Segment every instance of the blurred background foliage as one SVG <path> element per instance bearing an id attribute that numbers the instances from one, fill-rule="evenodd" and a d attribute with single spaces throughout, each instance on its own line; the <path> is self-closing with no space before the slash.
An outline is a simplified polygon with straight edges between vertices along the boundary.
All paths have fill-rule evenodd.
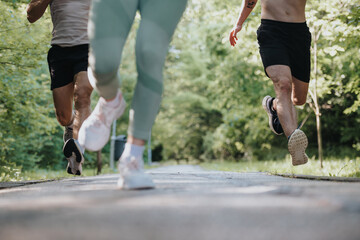
<path id="1" fill-rule="evenodd" d="M 265 76 L 258 51 L 256 31 L 260 21 L 260 6 L 256 7 L 238 36 L 239 40 L 235 49 L 228 42 L 228 34 L 236 20 L 240 9 L 241 1 L 229 0 L 190 0 L 186 11 L 176 31 L 172 41 L 164 70 L 165 89 L 161 108 L 152 132 L 153 161 L 179 160 L 216 161 L 226 160 L 241 161 L 264 160 L 279 160 L 287 157 L 286 138 L 276 136 L 269 130 L 267 116 L 261 106 L 261 100 L 266 95 L 275 95 L 271 81 Z M 62 154 L 62 136 L 63 130 L 56 121 L 50 88 L 50 82 L 46 58 L 50 43 L 52 26 L 49 11 L 37 22 L 33 24 L 27 23 L 25 9 L 28 0 L 17 1 L 9 0 L 0 2 L 0 180 L 13 179 L 23 171 L 38 169 L 65 169 L 66 162 Z M 314 34 L 318 34 L 318 60 L 317 91 L 321 113 L 323 143 L 325 156 L 330 157 L 357 159 L 360 154 L 360 1 L 321 1 L 309 0 L 307 6 L 307 21 L 314 38 Z M 125 47 L 120 70 L 122 89 L 127 102 L 131 102 L 132 95 L 137 76 L 135 66 L 134 41 L 140 16 L 137 16 Z M 317 145 L 315 116 L 308 104 L 298 109 L 299 120 L 309 117 L 302 129 L 307 133 L 310 143 L 308 152 L 311 158 L 317 158 Z M 117 134 L 126 134 L 128 115 L 127 113 L 118 121 Z M 85 167 L 94 167 L 96 159 L 95 153 L 87 153 Z M 104 161 L 108 161 L 109 143 L 103 150 Z M 98 97 L 94 92 L 92 106 L 96 104 Z"/>

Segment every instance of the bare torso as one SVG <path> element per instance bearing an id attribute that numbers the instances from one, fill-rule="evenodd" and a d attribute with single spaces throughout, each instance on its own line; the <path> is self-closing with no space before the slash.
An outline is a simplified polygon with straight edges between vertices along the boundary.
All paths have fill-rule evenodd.
<path id="1" fill-rule="evenodd" d="M 280 21 L 285 22 L 306 22 L 305 15 L 305 10 L 306 0 L 261 0 L 261 19 L 268 19 Z"/>

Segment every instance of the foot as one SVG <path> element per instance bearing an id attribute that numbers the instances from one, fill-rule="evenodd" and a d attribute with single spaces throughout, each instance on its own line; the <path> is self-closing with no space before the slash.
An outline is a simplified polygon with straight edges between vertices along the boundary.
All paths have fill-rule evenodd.
<path id="1" fill-rule="evenodd" d="M 297 129 L 290 135 L 288 143 L 288 149 L 292 158 L 292 163 L 295 167 L 297 165 L 306 164 L 308 161 L 308 157 L 305 152 L 306 149 L 308 145 L 308 140 L 305 134 L 302 130 L 298 129 Z"/>
<path id="2" fill-rule="evenodd" d="M 155 188 L 155 185 L 152 180 L 150 176 L 144 172 L 143 167 L 144 163 L 143 162 L 143 158 L 141 157 L 138 158 L 130 156 L 122 156 L 119 161 L 118 169 L 120 173 L 120 177 L 118 181 L 118 187 L 122 189 L 132 190 L 139 189 L 148 189 Z"/>
<path id="3" fill-rule="evenodd" d="M 273 102 L 275 98 L 274 98 L 270 96 L 266 96 L 263 98 L 262 105 L 264 109 L 267 113 L 269 118 L 269 126 L 272 131 L 276 134 L 278 135 L 282 135 L 283 134 L 283 130 L 279 119 L 277 114 L 276 110 L 273 109 Z"/>
<path id="4" fill-rule="evenodd" d="M 108 141 L 110 136 L 110 129 L 112 122 L 120 117 L 123 113 L 125 109 L 126 105 L 125 101 L 120 91 L 119 91 L 116 97 L 118 102 L 117 106 L 112 106 L 105 99 L 101 97 L 98 102 L 94 110 L 90 115 L 83 123 L 79 131 L 79 135 L 78 137 L 80 145 L 86 149 L 92 151 L 98 151 L 102 149 Z"/>
<path id="5" fill-rule="evenodd" d="M 70 139 L 71 138 L 73 138 L 73 128 L 68 126 L 65 126 L 64 129 L 63 139 L 64 143 Z"/>
<path id="6" fill-rule="evenodd" d="M 75 139 L 71 138 L 72 139 L 67 140 L 64 145 L 63 150 L 64 155 L 67 159 L 68 160 L 67 171 L 69 174 L 80 175 L 81 175 L 82 171 L 82 164 L 84 161 L 84 159 L 80 145 Z"/>

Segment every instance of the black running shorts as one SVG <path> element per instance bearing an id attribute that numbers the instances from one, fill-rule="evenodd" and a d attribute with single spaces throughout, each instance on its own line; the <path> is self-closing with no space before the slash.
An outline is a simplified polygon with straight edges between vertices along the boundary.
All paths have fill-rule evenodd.
<path id="1" fill-rule="evenodd" d="M 274 65 L 285 65 L 290 67 L 292 76 L 304 82 L 308 83 L 310 79 L 310 58 L 311 34 L 307 26 L 306 22 L 302 23 L 295 23 L 281 22 L 272 20 L 262 19 L 261 24 L 257 31 L 257 36 L 260 52 L 266 75 L 266 67 Z"/>
<path id="2" fill-rule="evenodd" d="M 57 88 L 62 87 L 74 81 L 74 76 L 78 73 L 82 71 L 87 71 L 88 63 L 88 57 L 89 45 L 85 44 L 71 47 L 61 47 L 57 45 L 53 45 L 50 49 L 47 57 L 51 79 L 51 90 Z"/>

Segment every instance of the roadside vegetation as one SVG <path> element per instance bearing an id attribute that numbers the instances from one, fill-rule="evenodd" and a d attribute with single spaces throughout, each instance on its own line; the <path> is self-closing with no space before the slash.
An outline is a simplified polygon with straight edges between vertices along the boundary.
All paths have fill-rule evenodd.
<path id="1" fill-rule="evenodd" d="M 293 167 L 289 158 L 285 160 L 275 161 L 265 161 L 243 162 L 212 162 L 202 163 L 201 165 L 204 169 L 211 170 L 223 171 L 238 172 L 266 172 L 272 174 L 283 174 L 306 175 L 320 176 L 333 177 L 353 177 L 360 178 L 360 159 L 354 160 L 324 159 L 323 168 L 319 168 L 319 160 L 310 159 L 306 165 Z"/>

